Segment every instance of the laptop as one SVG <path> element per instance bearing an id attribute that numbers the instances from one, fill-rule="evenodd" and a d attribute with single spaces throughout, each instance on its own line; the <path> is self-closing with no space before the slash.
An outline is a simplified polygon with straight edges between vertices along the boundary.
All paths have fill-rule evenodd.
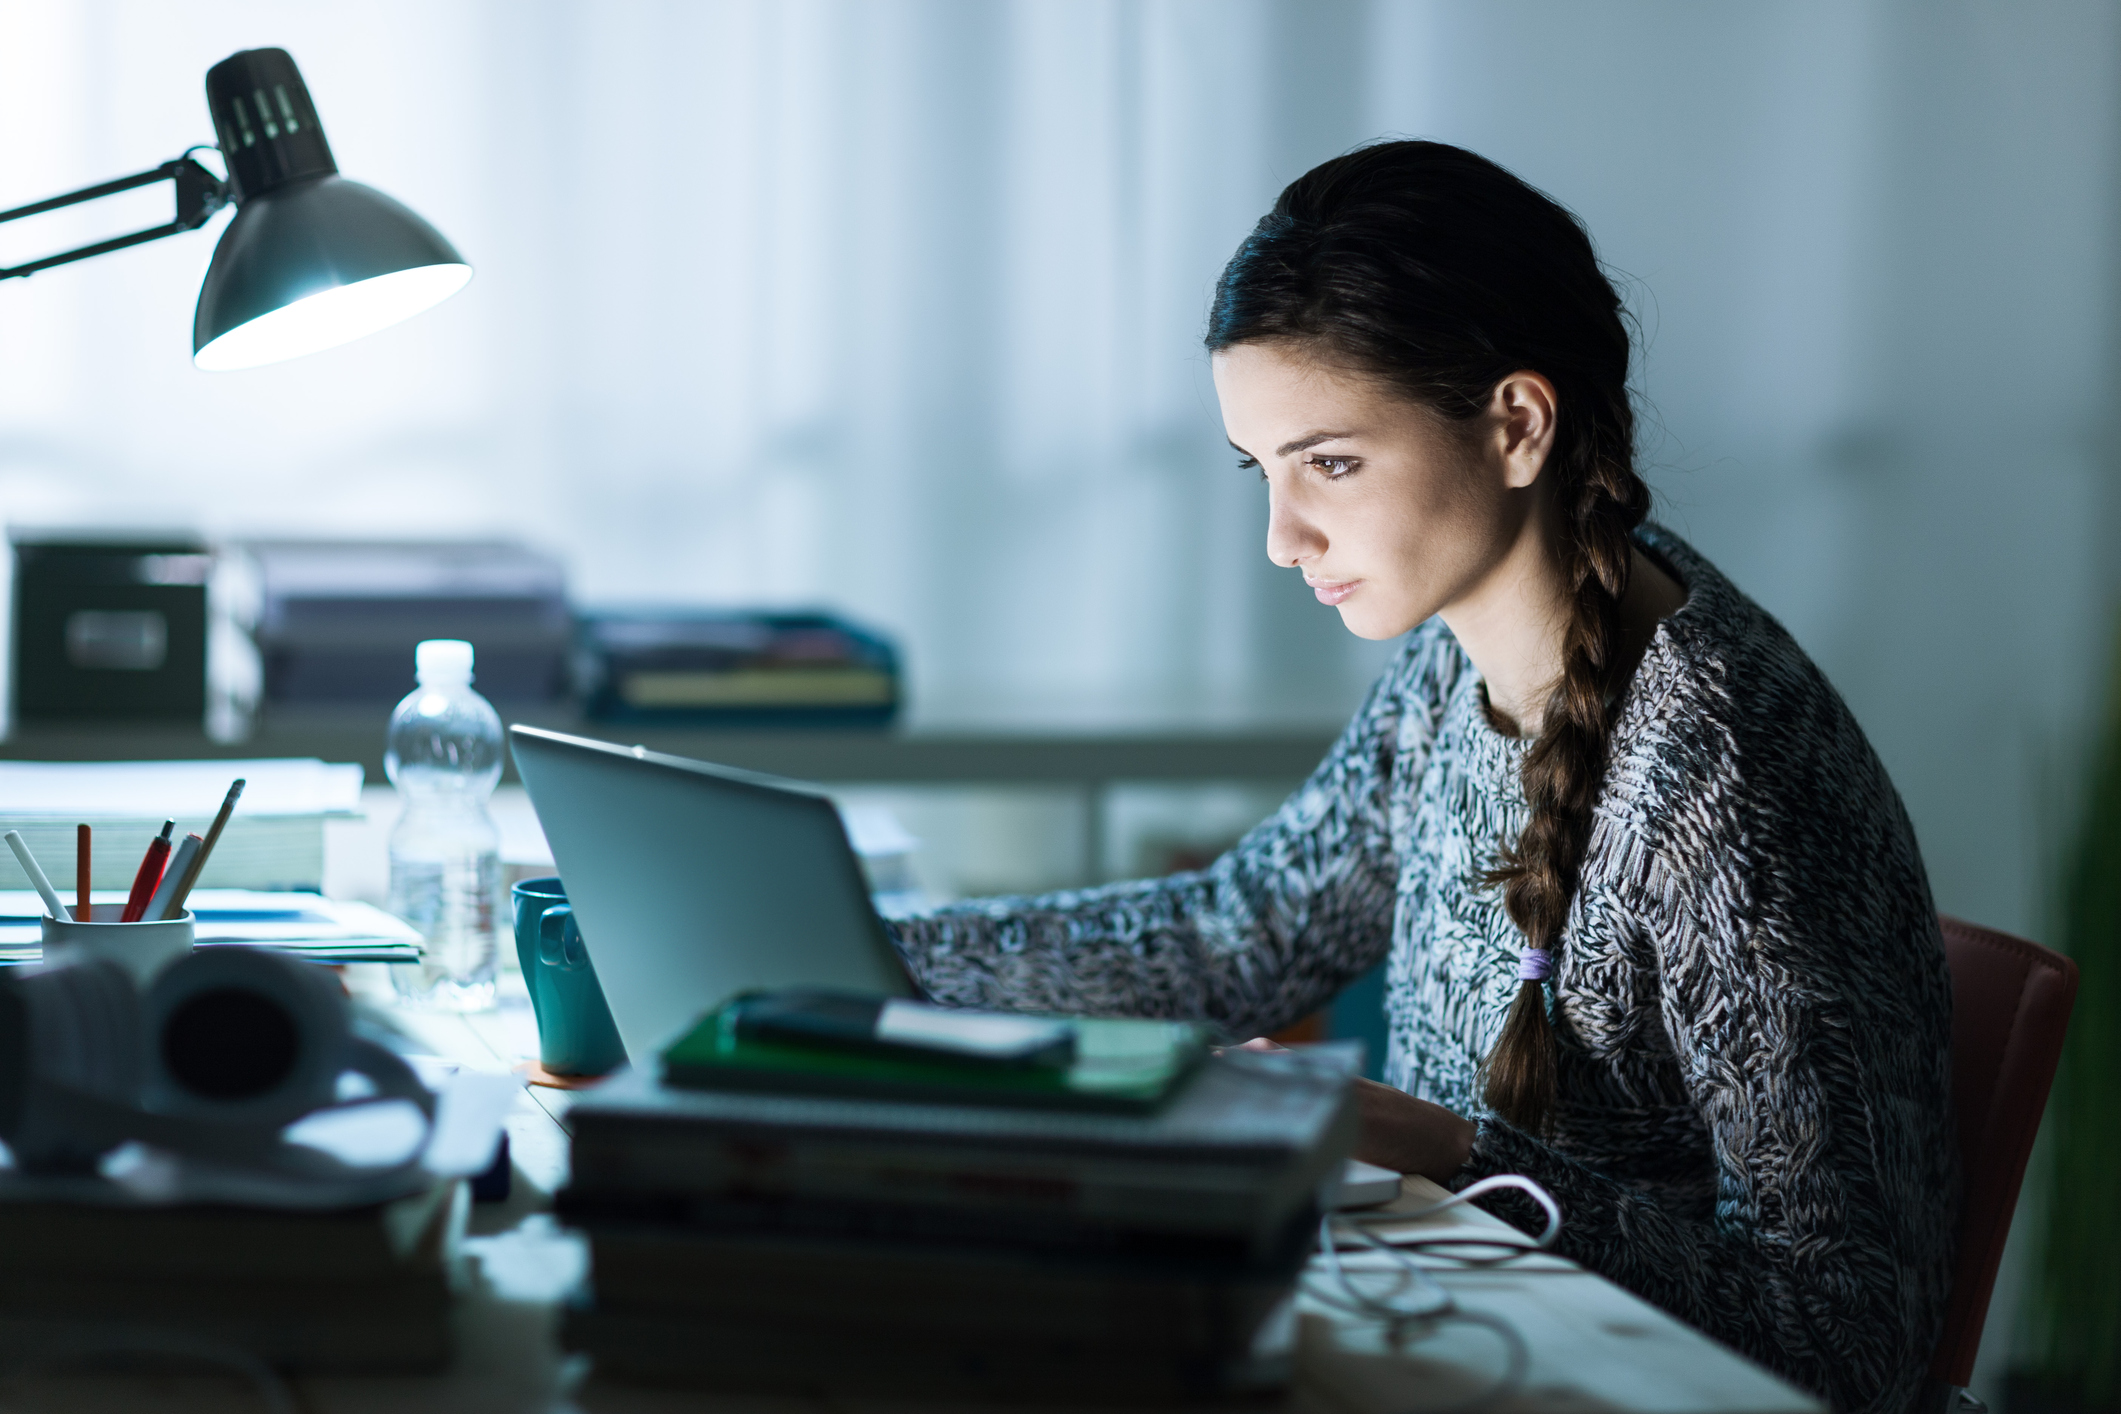
<path id="1" fill-rule="evenodd" d="M 510 727 L 511 751 L 551 848 L 596 974 L 629 1057 L 637 1063 L 655 1055 L 702 1013 L 745 990 L 799 986 L 836 987 L 904 997 L 915 993 L 871 903 L 867 883 L 833 801 L 813 786 L 752 772 L 518 725 Z"/>

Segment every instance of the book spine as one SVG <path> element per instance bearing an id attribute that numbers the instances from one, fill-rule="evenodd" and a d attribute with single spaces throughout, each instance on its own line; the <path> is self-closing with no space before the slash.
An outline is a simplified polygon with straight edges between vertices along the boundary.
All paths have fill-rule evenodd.
<path id="1" fill-rule="evenodd" d="M 323 1273 L 354 1277 L 384 1277 L 406 1266 L 376 1222 L 360 1225 L 305 1222 L 300 1217 L 224 1222 L 166 1210 L 149 1214 L 117 1213 L 85 1206 L 63 1213 L 29 1208 L 0 1220 L 0 1247 L 7 1271 L 75 1275 L 114 1274 L 144 1279 L 212 1276 L 297 1279 Z"/>
<path id="2" fill-rule="evenodd" d="M 1243 1232 L 1205 1233 L 1079 1220 L 1057 1215 L 807 1200 L 722 1199 L 665 1195 L 585 1195 L 570 1187 L 557 1195 L 556 1208 L 561 1220 L 602 1242 L 650 1233 L 677 1253 L 689 1242 L 777 1242 L 798 1245 L 828 1242 L 971 1256 L 1038 1253 L 1041 1262 L 1114 1270 L 1182 1268 L 1201 1277 L 1250 1273 L 1299 1263 L 1315 1243 L 1319 1210 L 1315 1203 L 1300 1204 L 1277 1226 Z"/>
<path id="3" fill-rule="evenodd" d="M 795 1320 L 858 1325 L 871 1331 L 945 1329 L 959 1335 L 1029 1336 L 1097 1342 L 1108 1347 L 1173 1346 L 1216 1349 L 1240 1348 L 1287 1293 L 1291 1280 L 1245 1284 L 1113 1279 L 1070 1281 L 989 1271 L 963 1283 L 906 1264 L 893 1269 L 842 1251 L 826 1262 L 787 1263 L 785 1257 L 763 1260 L 702 1260 L 682 1277 L 632 1271 L 612 1262 L 599 1245 L 594 1307 L 600 1311 L 685 1316 L 708 1322 L 763 1321 L 780 1312 Z"/>
<path id="4" fill-rule="evenodd" d="M 1340 1106 L 1320 1143 L 1274 1167 L 1130 1160 L 1084 1154 L 1015 1152 L 930 1144 L 891 1144 L 802 1136 L 771 1142 L 702 1125 L 579 1123 L 573 1141 L 572 1189 L 579 1195 L 666 1194 L 721 1199 L 790 1199 L 1056 1216 L 1082 1222 L 1155 1228 L 1177 1232 L 1265 1234 L 1310 1201 L 1353 1148 L 1359 1120 L 1353 1094 Z"/>
<path id="5" fill-rule="evenodd" d="M 764 1146 L 725 1142 L 711 1133 L 666 1131 L 609 1143 L 594 1134 L 578 1133 L 574 1145 L 572 1187 L 583 1192 L 679 1192 L 715 1197 L 790 1197 L 1057 1213 L 1093 1219 L 1163 1225 L 1202 1231 L 1248 1229 L 1270 1219 L 1289 1201 L 1286 1172 L 1264 1174 L 1218 1166 L 1121 1165 L 1076 1159 L 970 1153 L 925 1148 L 813 1145 Z"/>
<path id="6" fill-rule="evenodd" d="M 1247 1350 L 1223 1344 L 1125 1344 L 1036 1335 L 999 1336 L 987 1330 L 879 1329 L 871 1322 L 823 1322 L 789 1318 L 703 1321 L 687 1316 L 589 1310 L 567 1312 L 560 1333 L 564 1348 L 590 1352 L 600 1374 L 627 1380 L 762 1394 L 1049 1404 L 1059 1398 L 1097 1407 L 1192 1400 L 1235 1392 L 1264 1392 L 1286 1379 L 1258 1374 Z"/>
<path id="7" fill-rule="evenodd" d="M 370 1209 L 324 1214 L 205 1208 L 117 1207 L 56 1203 L 0 1203 L 0 1278 L 39 1272 L 64 1277 L 122 1276 L 140 1280 L 372 1279 L 441 1265 L 450 1259 L 469 1204 L 462 1181 L 449 1181 Z"/>

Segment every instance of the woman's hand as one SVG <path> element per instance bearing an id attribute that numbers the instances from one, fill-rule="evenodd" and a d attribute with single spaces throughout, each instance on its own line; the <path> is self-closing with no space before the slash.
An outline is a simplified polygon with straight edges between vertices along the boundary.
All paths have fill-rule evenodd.
<path id="1" fill-rule="evenodd" d="M 1467 1163 L 1477 1130 L 1473 1122 L 1447 1109 L 1378 1082 L 1358 1078 L 1355 1083 L 1362 1125 L 1354 1157 L 1387 1169 L 1421 1175 L 1445 1184 Z"/>
<path id="2" fill-rule="evenodd" d="M 1448 1181 L 1468 1160 L 1476 1131 L 1474 1123 L 1445 1108 L 1366 1078 L 1355 1081 L 1361 1124 L 1355 1158 L 1402 1173 L 1417 1173 L 1440 1183 Z M 1264 1037 L 1244 1042 L 1242 1049 L 1271 1052 L 1286 1049 Z"/>

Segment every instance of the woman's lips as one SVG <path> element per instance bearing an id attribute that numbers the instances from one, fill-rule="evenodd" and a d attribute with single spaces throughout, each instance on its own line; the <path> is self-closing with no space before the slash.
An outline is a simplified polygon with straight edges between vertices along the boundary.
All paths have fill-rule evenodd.
<path id="1" fill-rule="evenodd" d="M 1318 579 L 1306 575 L 1305 582 L 1313 591 L 1318 601 L 1329 606 L 1341 603 L 1352 594 L 1359 585 L 1360 581 L 1341 581 Z"/>

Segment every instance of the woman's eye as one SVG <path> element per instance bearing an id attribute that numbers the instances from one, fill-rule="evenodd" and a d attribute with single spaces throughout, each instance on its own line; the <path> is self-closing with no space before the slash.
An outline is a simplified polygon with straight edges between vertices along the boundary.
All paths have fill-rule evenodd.
<path id="1" fill-rule="evenodd" d="M 1261 481 L 1266 479 L 1264 471 L 1255 457 L 1245 456 L 1240 459 L 1237 465 L 1240 470 L 1258 470 Z"/>
<path id="2" fill-rule="evenodd" d="M 1346 457 L 1314 456 L 1307 459 L 1307 464 L 1318 469 L 1330 479 L 1336 479 L 1353 471 L 1359 464 L 1358 459 Z"/>

